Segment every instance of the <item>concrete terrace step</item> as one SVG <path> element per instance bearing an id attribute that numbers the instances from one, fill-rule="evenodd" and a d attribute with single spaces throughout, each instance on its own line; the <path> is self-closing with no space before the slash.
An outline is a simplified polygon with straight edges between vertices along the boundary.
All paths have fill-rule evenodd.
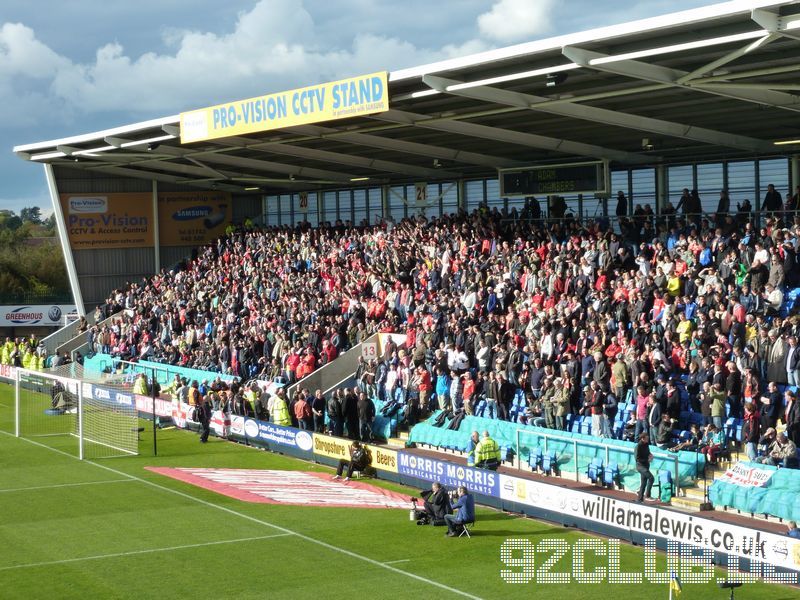
<path id="1" fill-rule="evenodd" d="M 694 487 L 681 488 L 681 492 L 684 498 L 698 499 L 701 501 L 705 500 L 704 488 L 700 486 Z"/>
<path id="2" fill-rule="evenodd" d="M 406 447 L 406 440 L 402 438 L 388 438 L 387 441 L 387 445 L 397 448 L 401 448 L 401 449 Z"/>
<path id="3" fill-rule="evenodd" d="M 698 498 L 688 495 L 684 497 L 678 497 L 676 496 L 672 498 L 670 504 L 674 507 L 694 512 L 699 512 L 703 503 L 703 498 Z"/>

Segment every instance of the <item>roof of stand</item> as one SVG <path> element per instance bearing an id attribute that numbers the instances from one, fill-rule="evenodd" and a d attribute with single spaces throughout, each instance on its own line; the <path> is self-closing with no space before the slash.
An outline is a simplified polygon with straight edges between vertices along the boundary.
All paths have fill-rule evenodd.
<path id="1" fill-rule="evenodd" d="M 800 152 L 800 2 L 734 2 L 537 41 L 389 73 L 390 110 L 378 114 L 181 145 L 178 115 L 87 134 L 14 147 L 23 159 L 107 173 L 236 191 L 272 192 L 398 183 L 488 176 L 503 168 L 595 158 L 626 166 L 741 158 Z"/>

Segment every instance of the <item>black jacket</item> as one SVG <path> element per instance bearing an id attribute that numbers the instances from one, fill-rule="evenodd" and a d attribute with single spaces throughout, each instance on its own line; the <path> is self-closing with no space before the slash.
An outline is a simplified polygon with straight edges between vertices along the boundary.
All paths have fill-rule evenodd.
<path id="1" fill-rule="evenodd" d="M 438 491 L 428 490 L 421 492 L 421 496 L 424 500 L 424 507 L 433 520 L 443 520 L 446 514 L 450 514 L 452 510 L 449 497 L 444 488 L 440 487 Z"/>

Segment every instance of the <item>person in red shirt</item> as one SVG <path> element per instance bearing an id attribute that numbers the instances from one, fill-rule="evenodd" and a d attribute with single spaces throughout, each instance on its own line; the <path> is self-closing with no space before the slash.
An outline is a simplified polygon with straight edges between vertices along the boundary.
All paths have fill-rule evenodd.
<path id="1" fill-rule="evenodd" d="M 424 366 L 420 366 L 417 370 L 417 374 L 419 378 L 419 384 L 418 388 L 419 392 L 419 402 L 420 410 L 424 412 L 428 412 L 428 404 L 433 388 L 432 380 L 430 374 Z"/>
<path id="2" fill-rule="evenodd" d="M 475 382 L 470 372 L 466 372 L 463 377 L 462 397 L 466 414 L 469 415 L 473 414 L 473 399 L 475 392 Z"/>
<path id="3" fill-rule="evenodd" d="M 306 399 L 304 394 L 301 392 L 294 404 L 293 409 L 294 415 L 298 423 L 299 428 L 305 430 L 313 430 L 313 413 L 310 405 Z"/>
<path id="4" fill-rule="evenodd" d="M 295 381 L 296 374 L 296 370 L 300 363 L 301 357 L 299 353 L 297 348 L 293 348 L 286 360 L 285 369 L 287 375 L 287 379 L 291 382 Z"/>

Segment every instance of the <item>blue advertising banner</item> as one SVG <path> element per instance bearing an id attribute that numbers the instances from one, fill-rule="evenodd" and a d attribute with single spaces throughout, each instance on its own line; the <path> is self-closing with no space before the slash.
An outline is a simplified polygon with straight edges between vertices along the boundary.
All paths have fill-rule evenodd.
<path id="1" fill-rule="evenodd" d="M 399 461 L 398 470 L 400 474 L 428 481 L 437 481 L 451 490 L 463 484 L 471 492 L 493 497 L 499 497 L 499 475 L 494 471 L 478 469 L 420 456 L 401 451 L 399 455 Z"/>
<path id="2" fill-rule="evenodd" d="M 276 445 L 311 453 L 313 447 L 313 439 L 311 433 L 303 430 L 282 426 L 267 422 L 232 415 L 231 422 L 231 434 L 235 436 L 244 437 L 253 442 L 269 445 Z"/>

